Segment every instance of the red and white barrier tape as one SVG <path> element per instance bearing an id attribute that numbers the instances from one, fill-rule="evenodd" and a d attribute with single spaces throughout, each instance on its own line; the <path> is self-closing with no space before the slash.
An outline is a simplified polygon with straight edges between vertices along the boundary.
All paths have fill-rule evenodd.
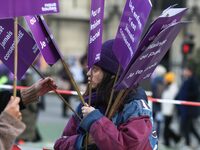
<path id="1" fill-rule="evenodd" d="M 158 99 L 150 97 L 148 97 L 148 100 L 152 102 L 163 103 L 169 103 L 178 105 L 182 105 L 195 106 L 200 106 L 200 102 L 196 102 L 188 101 L 177 100 L 163 99 Z"/>
<path id="2" fill-rule="evenodd" d="M 150 101 L 154 103 L 156 102 L 159 103 L 169 103 L 179 105 L 197 106 L 200 106 L 200 102 L 185 101 L 179 100 L 162 99 L 153 98 L 149 96 L 148 99 Z M 74 95 L 78 95 L 76 91 L 64 90 L 56 90 L 59 94 Z M 9 90 L 13 89 L 13 86 L 11 85 L 0 85 L 0 89 L 5 89 Z M 22 86 L 17 86 L 17 90 L 23 89 L 28 87 Z M 151 95 L 151 93 L 149 92 L 147 92 L 147 95 Z M 52 93 L 51 91 L 50 93 Z"/>
<path id="3" fill-rule="evenodd" d="M 57 90 L 59 89 L 55 90 L 60 94 L 71 95 L 78 95 L 76 91 L 64 90 Z M 13 86 L 11 85 L 0 85 L 0 89 L 4 89 L 9 90 L 13 89 Z M 19 90 L 27 88 L 26 86 L 17 86 L 17 90 Z M 51 91 L 50 93 L 52 93 Z"/>

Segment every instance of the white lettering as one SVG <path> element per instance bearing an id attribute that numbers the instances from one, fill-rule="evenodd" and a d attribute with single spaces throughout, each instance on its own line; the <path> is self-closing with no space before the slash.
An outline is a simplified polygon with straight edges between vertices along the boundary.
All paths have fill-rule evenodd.
<path id="1" fill-rule="evenodd" d="M 144 71 L 145 72 L 151 69 L 157 65 L 157 62 L 155 62 L 155 63 L 147 67 Z"/>
<path id="2" fill-rule="evenodd" d="M 146 54 L 142 56 L 139 58 L 140 61 L 147 58 L 148 56 L 148 54 Z"/>
<path id="3" fill-rule="evenodd" d="M 36 23 L 36 18 L 34 17 L 30 19 L 30 24 L 33 25 Z"/>
<path id="4" fill-rule="evenodd" d="M 3 33 L 4 29 L 1 25 L 0 28 L 0 35 Z"/>
<path id="5" fill-rule="evenodd" d="M 128 77 L 126 78 L 128 79 L 133 77 L 135 73 L 130 73 Z"/>
<path id="6" fill-rule="evenodd" d="M 43 13 L 44 12 L 49 11 L 57 12 L 57 4 L 55 3 L 48 3 L 44 4 L 44 6 L 42 8 Z"/>
<path id="7" fill-rule="evenodd" d="M 101 20 L 99 19 L 100 20 L 95 20 L 93 24 L 90 25 L 90 30 L 93 30 L 94 29 L 101 24 Z"/>
<path id="8" fill-rule="evenodd" d="M 147 74 L 144 78 L 143 76 L 143 80 L 144 80 L 150 77 L 152 73 Z"/>
<path id="9" fill-rule="evenodd" d="M 161 51 L 161 49 L 158 50 L 154 52 L 149 53 L 148 58 L 159 54 Z"/>
<path id="10" fill-rule="evenodd" d="M 137 70 L 135 74 L 138 75 L 138 74 L 142 74 L 143 70 Z"/>
<path id="11" fill-rule="evenodd" d="M 97 33 L 93 36 L 90 36 L 90 44 L 96 40 L 100 35 L 100 28 Z"/>
<path id="12" fill-rule="evenodd" d="M 178 21 L 175 19 L 171 22 L 171 23 L 163 25 L 161 29 L 162 30 L 172 25 Z"/>
<path id="13" fill-rule="evenodd" d="M 101 8 L 99 8 L 93 11 L 93 9 L 91 13 L 92 15 L 94 17 L 100 13 L 101 12 Z"/>
<path id="14" fill-rule="evenodd" d="M 132 0 L 130 0 L 129 3 L 129 8 L 130 8 L 132 13 L 133 13 L 135 8 L 132 3 Z"/>
<path id="15" fill-rule="evenodd" d="M 8 31 L 6 36 L 0 44 L 3 48 L 4 50 L 5 48 L 5 46 L 13 34 L 11 31 Z"/>
<path id="16" fill-rule="evenodd" d="M 149 45 L 147 49 L 147 50 L 151 49 L 162 46 L 166 43 L 167 40 L 165 40 L 161 42 L 158 41 L 157 43 Z"/>
<path id="17" fill-rule="evenodd" d="M 96 61 L 100 60 L 100 53 L 98 53 L 97 55 L 96 53 L 95 61 Z"/>
<path id="18" fill-rule="evenodd" d="M 133 44 L 135 41 L 135 40 L 134 36 L 129 29 L 127 25 L 126 24 L 125 30 L 129 36 Z"/>
<path id="19" fill-rule="evenodd" d="M 136 31 L 136 25 L 132 22 L 132 18 L 130 16 L 129 18 L 129 22 L 133 30 Z"/>
<path id="20" fill-rule="evenodd" d="M 37 44 L 35 44 L 32 48 L 33 53 L 35 54 L 38 50 Z"/>
<path id="21" fill-rule="evenodd" d="M 135 11 L 133 14 L 134 17 L 137 21 L 138 25 L 141 30 L 142 26 L 140 19 L 140 16 L 138 14 L 137 15 Z"/>
<path id="22" fill-rule="evenodd" d="M 46 46 L 46 42 L 44 41 L 40 41 L 41 48 L 44 49 Z"/>
<path id="23" fill-rule="evenodd" d="M 125 35 L 122 29 L 120 27 L 120 34 L 121 34 L 124 41 L 129 50 L 131 57 L 133 56 L 133 52 L 132 48 Z"/>
<path id="24" fill-rule="evenodd" d="M 13 43 L 9 49 L 8 50 L 5 56 L 4 55 L 4 60 L 6 60 L 7 61 L 10 57 L 14 50 L 14 45 L 15 47 L 14 40 Z M 25 34 L 20 31 L 22 30 L 19 30 L 18 35 L 18 44 L 20 42 L 24 35 Z"/>

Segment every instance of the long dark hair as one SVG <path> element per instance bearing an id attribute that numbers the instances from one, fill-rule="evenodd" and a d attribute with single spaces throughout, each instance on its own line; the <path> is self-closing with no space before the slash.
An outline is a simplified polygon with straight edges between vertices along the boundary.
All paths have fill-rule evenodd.
<path id="1" fill-rule="evenodd" d="M 95 101 L 93 105 L 95 106 L 93 107 L 97 107 L 100 106 L 106 108 L 108 104 L 110 97 L 114 82 L 115 78 L 115 75 L 112 74 L 102 69 L 103 73 L 103 77 L 102 81 L 96 88 L 92 90 L 92 93 L 96 92 L 96 96 L 94 101 Z M 89 94 L 89 87 L 88 85 L 85 93 L 84 96 L 88 96 Z M 115 97 L 114 95 L 113 99 L 114 101 Z M 117 94 L 113 94 L 115 95 Z"/>
<path id="2" fill-rule="evenodd" d="M 96 108 L 101 107 L 103 107 L 105 109 L 107 108 L 111 94 L 111 93 L 114 83 L 116 75 L 110 73 L 106 71 L 101 68 L 103 72 L 103 77 L 102 81 L 97 87 L 97 88 L 92 90 L 92 93 L 96 93 L 95 99 L 93 99 L 94 101 L 95 102 L 91 105 Z M 123 109 L 125 103 L 125 99 L 131 94 L 131 95 L 136 93 L 136 88 L 132 88 L 134 89 L 126 89 L 126 90 L 125 94 L 121 97 L 121 100 L 119 106 L 117 110 L 119 110 L 119 111 Z M 111 107 L 114 102 L 119 92 L 120 91 L 115 91 L 113 95 L 113 96 L 111 103 Z M 85 93 L 84 96 L 88 96 L 89 94 L 89 87 L 88 85 Z"/>

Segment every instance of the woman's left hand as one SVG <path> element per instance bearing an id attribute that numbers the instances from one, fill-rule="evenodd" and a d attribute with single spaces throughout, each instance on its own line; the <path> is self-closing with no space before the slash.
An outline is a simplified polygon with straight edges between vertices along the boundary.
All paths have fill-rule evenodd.
<path id="1" fill-rule="evenodd" d="M 83 117 L 85 117 L 90 113 L 95 110 L 95 108 L 91 106 L 90 107 L 87 103 L 81 108 L 82 110 Z"/>

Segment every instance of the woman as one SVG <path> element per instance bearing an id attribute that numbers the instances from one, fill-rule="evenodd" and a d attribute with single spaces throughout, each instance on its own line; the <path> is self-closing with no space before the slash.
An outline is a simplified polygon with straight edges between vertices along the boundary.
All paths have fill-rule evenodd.
<path id="1" fill-rule="evenodd" d="M 97 63 L 95 65 L 92 70 L 89 70 L 87 75 L 92 87 L 92 96 L 91 106 L 85 105 L 86 106 L 79 105 L 77 110 L 79 114 L 83 117 L 82 121 L 78 120 L 76 116 L 72 116 L 64 130 L 62 137 L 57 140 L 54 146 L 54 150 L 71 150 L 75 149 L 77 150 L 84 149 L 86 138 L 86 133 L 89 132 L 89 142 L 88 149 L 95 150 L 95 149 L 106 150 L 150 150 L 157 150 L 157 139 L 156 132 L 153 131 L 152 126 L 152 120 L 153 122 L 151 111 L 147 104 L 147 98 L 145 92 L 141 88 L 137 88 L 130 90 L 128 94 L 124 96 L 125 98 L 123 102 L 115 113 L 110 120 L 104 115 L 107 107 L 111 92 L 115 77 L 117 73 L 118 67 L 119 64 L 112 51 L 113 39 L 104 43 L 102 47 L 101 56 L 101 60 Z M 119 92 L 115 92 L 112 102 L 113 103 L 118 93 Z M 86 91 L 85 97 L 86 95 L 85 101 L 88 102 L 88 92 Z"/>

